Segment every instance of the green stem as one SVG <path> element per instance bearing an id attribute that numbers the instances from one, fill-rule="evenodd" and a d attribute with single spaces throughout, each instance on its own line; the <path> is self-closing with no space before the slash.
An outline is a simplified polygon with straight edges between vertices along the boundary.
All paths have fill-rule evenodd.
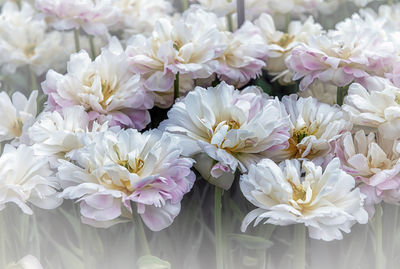
<path id="1" fill-rule="evenodd" d="M 289 27 L 291 20 L 291 14 L 289 13 L 285 15 L 285 23 L 287 31 L 288 33 L 289 31 Z"/>
<path id="2" fill-rule="evenodd" d="M 30 79 L 31 87 L 32 90 L 38 90 L 38 84 L 37 77 L 31 66 L 29 66 Z"/>
<path id="3" fill-rule="evenodd" d="M 188 9 L 188 0 L 181 0 L 182 10 L 182 11 L 186 11 L 184 10 Z"/>
<path id="4" fill-rule="evenodd" d="M 90 35 L 89 38 L 90 47 L 91 53 L 91 57 L 93 61 L 96 57 L 96 51 L 94 43 L 94 37 Z"/>
<path id="5" fill-rule="evenodd" d="M 145 232 L 142 220 L 140 216 L 134 212 L 134 211 L 136 207 L 133 202 L 131 202 L 132 214 L 132 219 L 134 223 L 136 231 L 137 231 L 137 235 L 139 238 L 140 245 L 142 248 L 144 253 L 142 254 L 145 255 L 151 255 L 151 253 L 149 245 Z"/>
<path id="6" fill-rule="evenodd" d="M 375 268 L 378 269 L 384 269 L 385 267 L 384 262 L 383 243 L 382 222 L 382 218 L 383 212 L 382 207 L 379 203 L 376 208 L 375 217 L 375 250 L 376 256 L 375 263 L 376 261 Z"/>
<path id="7" fill-rule="evenodd" d="M 388 0 L 387 3 L 390 7 L 391 6 L 393 5 L 393 0 Z"/>
<path id="8" fill-rule="evenodd" d="M 80 43 L 79 32 L 79 28 L 75 28 L 74 31 L 75 48 L 76 52 L 79 52 L 80 50 Z"/>
<path id="9" fill-rule="evenodd" d="M 304 224 L 298 224 L 294 226 L 294 264 L 293 268 L 298 269 L 305 269 L 306 267 L 306 237 L 305 228 Z"/>
<path id="10" fill-rule="evenodd" d="M 174 83 L 174 99 L 175 101 L 178 97 L 179 99 L 180 93 L 180 87 L 179 83 L 180 85 L 179 78 L 179 71 L 176 75 L 176 77 Z"/>
<path id="11" fill-rule="evenodd" d="M 227 22 L 229 31 L 232 32 L 233 32 L 233 24 L 232 15 L 231 13 L 227 15 L 226 16 Z"/>
<path id="12" fill-rule="evenodd" d="M 337 90 L 337 104 L 341 106 L 343 105 L 344 99 L 346 95 L 347 97 L 349 86 L 344 86 L 346 87 L 338 87 Z"/>
<path id="13" fill-rule="evenodd" d="M 223 252 L 222 228 L 222 196 L 223 190 L 215 185 L 214 204 L 214 219 L 215 239 L 216 255 L 217 269 L 224 269 Z"/>

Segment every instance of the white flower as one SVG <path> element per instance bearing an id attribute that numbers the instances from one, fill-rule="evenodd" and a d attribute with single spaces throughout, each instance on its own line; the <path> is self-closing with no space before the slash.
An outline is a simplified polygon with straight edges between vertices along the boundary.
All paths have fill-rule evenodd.
<path id="1" fill-rule="evenodd" d="M 288 27 L 288 32 L 286 33 L 276 30 L 275 24 L 273 18 L 267 14 L 262 14 L 254 23 L 260 28 L 263 37 L 268 46 L 268 55 L 266 68 L 271 75 L 277 76 L 281 79 L 283 83 L 288 83 L 292 82 L 293 74 L 289 72 L 284 61 L 289 55 L 293 48 L 302 43 L 306 43 L 310 36 L 322 33 L 322 26 L 314 21 L 313 17 L 310 17 L 303 23 L 299 21 L 291 21 Z"/>
<path id="2" fill-rule="evenodd" d="M 61 160 L 57 175 L 64 188 L 62 196 L 67 199 L 78 199 L 81 208 L 82 220 L 86 223 L 96 226 L 105 226 L 113 223 L 126 209 L 134 210 L 131 206 L 132 201 L 136 203 L 138 212 L 147 226 L 152 230 L 157 231 L 168 227 L 180 211 L 180 203 L 183 197 L 192 187 L 195 179 L 194 173 L 190 170 L 194 160 L 181 157 L 181 148 L 171 135 L 164 134 L 157 130 L 150 131 L 142 134 L 132 128 L 117 133 L 111 132 L 101 132 L 82 148 L 68 154 L 70 161 Z"/>
<path id="3" fill-rule="evenodd" d="M 0 116 L 1 114 L 0 123 L 0 142 L 10 140 L 17 138 L 21 140 L 25 141 L 23 135 L 25 132 L 33 123 L 37 114 L 37 104 L 36 100 L 38 95 L 38 91 L 33 91 L 28 100 L 21 92 L 15 92 L 11 98 L 4 92 L 0 92 Z"/>
<path id="4" fill-rule="evenodd" d="M 35 11 L 28 3 L 24 2 L 21 3 L 22 6 L 20 10 L 15 2 L 7 2 L 2 8 L 0 16 L 0 65 L 3 72 L 10 73 L 14 73 L 17 68 L 27 65 L 34 71 L 36 75 L 40 75 L 50 68 L 60 68 L 70 51 L 69 46 L 63 45 L 63 37 L 61 33 L 55 31 L 51 32 L 47 32 L 47 26 L 45 20 L 35 18 Z"/>
<path id="5" fill-rule="evenodd" d="M 171 3 L 165 0 L 154 0 L 150 1 L 146 0 L 116 0 L 114 4 L 122 13 L 122 27 L 125 32 L 130 35 L 142 33 L 143 34 L 152 32 L 155 24 L 158 19 L 169 16 L 173 9 Z"/>
<path id="6" fill-rule="evenodd" d="M 227 33 L 227 40 L 228 46 L 222 55 L 218 58 L 219 66 L 216 72 L 221 81 L 225 81 L 230 84 L 240 87 L 245 85 L 252 79 L 254 79 L 262 73 L 262 69 L 265 65 L 264 59 L 267 57 L 267 47 L 262 36 L 259 28 L 255 26 L 250 22 L 245 22 L 240 28 L 233 33 Z"/>
<path id="7" fill-rule="evenodd" d="M 215 13 L 219 16 L 225 16 L 232 13 L 236 12 L 236 6 L 237 4 L 235 0 L 197 0 L 197 1 L 201 6 L 204 9 L 209 12 L 211 12 Z M 247 2 L 249 1 L 244 1 Z"/>
<path id="8" fill-rule="evenodd" d="M 62 108 L 77 105 L 83 106 L 90 115 L 92 119 L 96 118 L 102 121 L 110 120 L 110 125 L 116 125 L 142 129 L 150 122 L 150 116 L 147 110 L 153 107 L 154 98 L 152 94 L 144 89 L 140 80 L 140 75 L 134 74 L 130 72 L 126 57 L 118 40 L 113 38 L 107 48 L 103 49 L 101 54 L 93 62 L 86 51 L 71 55 L 68 65 L 68 71 L 66 75 L 62 75 L 51 70 L 47 74 L 46 80 L 42 85 L 44 93 L 49 94 L 48 109 L 60 111 Z"/>
<path id="9" fill-rule="evenodd" d="M 200 9 L 191 8 L 184 13 L 182 18 L 174 22 L 167 19 L 162 19 L 158 20 L 151 36 L 147 38 L 142 35 L 133 36 L 129 42 L 126 51 L 130 59 L 131 68 L 134 72 L 142 75 L 146 80 L 145 85 L 147 89 L 156 92 L 170 92 L 173 88 L 173 84 L 177 73 L 190 75 L 192 79 L 203 78 L 208 78 L 216 71 L 218 63 L 216 60 L 225 51 L 227 44 L 224 42 L 226 37 L 224 31 L 221 30 L 227 27 L 212 13 L 208 13 Z"/>
<path id="10" fill-rule="evenodd" d="M 350 133 L 343 135 L 341 139 L 336 142 L 335 153 L 337 157 L 341 160 L 342 169 L 363 183 L 360 187 L 361 191 L 365 193 L 367 197 L 366 202 L 366 207 L 370 214 L 373 215 L 374 209 L 374 204 L 379 203 L 383 200 L 390 203 L 397 203 L 400 199 L 400 149 L 398 141 L 386 140 L 379 136 L 376 138 L 374 133 L 370 133 L 367 137 L 363 130 L 359 130 L 354 136 Z"/>
<path id="11" fill-rule="evenodd" d="M 89 116 L 81 106 L 66 107 L 60 112 L 56 111 L 52 112 L 44 112 L 40 115 L 35 123 L 29 128 L 28 132 L 30 139 L 33 143 L 32 147 L 35 151 L 35 154 L 43 156 L 54 156 L 60 158 L 64 158 L 65 154 L 71 151 L 82 147 L 82 139 L 85 139 L 88 134 L 95 135 L 91 132 L 99 132 L 107 130 L 107 124 L 101 125 L 95 122 L 91 122 Z"/>
<path id="12" fill-rule="evenodd" d="M 310 96 L 317 99 L 318 101 L 322 103 L 326 103 L 330 105 L 333 105 L 337 103 L 337 86 L 327 83 L 323 83 L 319 81 L 317 81 L 310 85 L 308 89 L 297 93 L 304 98 L 310 97 Z"/>
<path id="13" fill-rule="evenodd" d="M 53 176 L 54 174 L 50 168 L 47 158 L 35 156 L 33 149 L 25 145 L 20 145 L 17 149 L 10 145 L 6 145 L 0 159 L 0 210 L 4 209 L 7 203 L 12 202 L 19 206 L 24 213 L 29 214 L 33 213 L 31 209 L 26 205 L 27 201 L 38 207 L 46 209 L 52 209 L 60 205 L 62 201 L 58 196 L 57 190 L 58 185 Z"/>
<path id="14" fill-rule="evenodd" d="M 357 222 L 364 224 L 368 222 L 368 215 L 363 206 L 365 198 L 355 186 L 355 179 L 340 169 L 340 163 L 339 159 L 333 159 L 327 166 L 325 170 L 309 161 L 303 161 L 304 177 L 298 160 L 287 160 L 279 166 L 269 159 L 264 159 L 256 165 L 251 166 L 248 175 L 241 176 L 241 189 L 246 198 L 258 208 L 249 213 L 243 221 L 242 231 L 246 230 L 247 226 L 256 219 L 254 226 L 261 222 L 277 225 L 288 225 L 302 223 L 308 227 L 310 238 L 319 239 L 328 241 L 343 238 L 342 231 L 349 234 L 351 226 Z"/>
<path id="15" fill-rule="evenodd" d="M 68 30 L 81 27 L 86 32 L 91 35 L 104 35 L 108 33 L 108 27 L 109 27 L 117 23 L 121 19 L 121 15 L 118 9 L 114 5 L 114 0 L 36 0 L 35 3 L 37 9 L 54 18 L 53 27 L 58 30 Z"/>
<path id="16" fill-rule="evenodd" d="M 243 173 L 247 170 L 246 166 L 288 146 L 289 128 L 287 117 L 281 104 L 278 99 L 270 99 L 256 87 L 249 87 L 240 92 L 223 82 L 218 87 L 205 89 L 197 87 L 182 100 L 176 103 L 168 113 L 169 119 L 160 124 L 160 128 L 179 137 L 183 146 L 184 155 L 191 156 L 204 152 L 216 162 L 211 171 L 211 176 L 218 177 L 223 172 L 235 171 L 238 167 Z"/>
<path id="17" fill-rule="evenodd" d="M 380 88 L 376 90 L 369 91 L 359 84 L 355 83 L 349 87 L 348 94 L 345 98 L 343 109 L 349 112 L 352 122 L 356 125 L 366 127 L 377 128 L 384 139 L 396 139 L 400 137 L 400 90 L 388 82 L 384 85 L 384 89 Z"/>
<path id="18" fill-rule="evenodd" d="M 38 259 L 35 257 L 31 255 L 28 255 L 26 256 L 16 263 L 12 263 L 6 266 L 6 269 L 43 269 L 43 268 Z"/>
<path id="19" fill-rule="evenodd" d="M 291 136 L 289 140 L 289 147 L 281 151 L 275 152 L 277 153 L 270 157 L 276 161 L 282 161 L 286 159 L 299 158 L 304 158 L 318 162 L 322 162 L 326 155 L 332 151 L 331 143 L 341 136 L 341 134 L 352 129 L 352 125 L 346 112 L 337 106 L 331 106 L 324 103 L 320 103 L 313 97 L 304 98 L 293 95 L 283 97 L 282 101 L 290 118 L 291 128 L 290 132 Z"/>

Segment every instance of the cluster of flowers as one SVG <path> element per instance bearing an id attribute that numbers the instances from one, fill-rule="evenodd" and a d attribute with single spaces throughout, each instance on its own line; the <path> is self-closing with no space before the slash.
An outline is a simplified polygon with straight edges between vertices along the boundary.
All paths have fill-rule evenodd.
<path id="1" fill-rule="evenodd" d="M 152 1 L 130 0 L 36 0 L 4 3 L 0 17 L 0 66 L 7 75 L 27 65 L 37 77 L 47 71 L 41 89 L 48 99 L 42 112 L 38 111 L 38 91 L 33 91 L 28 98 L 16 91 L 11 98 L 6 92 L 0 92 L 0 142 L 7 142 L 0 158 L 0 210 L 9 202 L 16 203 L 24 213 L 32 214 L 27 202 L 46 209 L 56 208 L 65 198 L 79 202 L 83 222 L 98 227 L 107 227 L 136 211 L 151 230 L 157 231 L 168 227 L 179 213 L 183 196 L 190 191 L 196 179 L 192 166 L 209 182 L 228 191 L 238 172 L 243 195 L 258 208 L 249 213 L 243 221 L 243 232 L 252 221 L 284 225 L 302 223 L 308 227 L 310 237 L 325 240 L 341 239 L 354 223 L 366 223 L 374 213 L 374 205 L 381 202 L 396 203 L 400 201 L 400 39 L 400 6 L 381 6 L 378 12 L 366 8 L 337 24 L 333 30 L 326 30 L 310 16 L 319 7 L 340 2 L 318 0 L 296 1 L 246 1 L 246 22 L 237 28 L 231 19 L 236 17 L 235 1 L 199 1 L 182 14 L 172 13 L 172 4 L 163 0 Z M 260 88 L 248 84 L 265 72 L 283 85 L 299 83 L 300 93 L 284 96 L 281 100 L 268 95 Z M 99 55 L 94 57 L 84 50 L 72 52 L 82 32 L 105 43 Z M 155 106 L 169 109 L 167 119 L 154 129 L 149 111 Z M 286 32 L 277 30 L 279 14 L 288 13 L 299 19 L 289 23 Z M 65 72 L 62 62 L 70 55 Z M 365 6 L 370 1 L 353 1 Z M 75 29 L 75 36 L 70 32 L 58 32 Z"/>

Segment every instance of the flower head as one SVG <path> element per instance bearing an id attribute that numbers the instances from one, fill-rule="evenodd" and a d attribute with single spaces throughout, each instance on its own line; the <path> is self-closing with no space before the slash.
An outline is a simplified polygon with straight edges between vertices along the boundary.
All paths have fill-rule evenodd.
<path id="1" fill-rule="evenodd" d="M 131 206 L 131 202 L 136 203 L 138 212 L 147 226 L 151 229 L 157 231 L 169 226 L 180 210 L 180 202 L 185 194 L 191 189 L 195 179 L 194 173 L 190 169 L 193 163 L 191 159 L 181 158 L 181 149 L 172 136 L 156 130 L 142 134 L 135 130 L 129 129 L 116 133 L 108 131 L 100 133 L 80 149 L 67 154 L 68 160 L 60 160 L 61 164 L 58 168 L 58 177 L 61 183 L 65 187 L 61 197 L 68 199 L 79 199 L 83 221 L 96 226 L 105 225 L 101 222 L 111 222 L 122 215 L 122 208 L 134 210 Z"/>
<path id="2" fill-rule="evenodd" d="M 50 168 L 47 158 L 43 157 L 35 156 L 33 149 L 25 145 L 21 145 L 17 148 L 10 145 L 6 145 L 0 159 L 0 210 L 4 209 L 7 203 L 12 202 L 19 206 L 24 213 L 29 214 L 33 213 L 31 209 L 26 205 L 27 201 L 38 207 L 46 209 L 52 209 L 60 205 L 62 201 L 58 196 L 57 190 L 59 186 L 55 180 L 54 173 Z"/>
<path id="3" fill-rule="evenodd" d="M 319 239 L 328 241 L 343 238 L 341 231 L 348 233 L 352 225 L 358 222 L 364 224 L 368 222 L 368 213 L 363 209 L 364 197 L 356 187 L 354 178 L 340 169 L 340 163 L 339 159 L 333 159 L 327 166 L 325 170 L 309 161 L 303 161 L 301 169 L 299 160 L 287 160 L 278 166 L 273 160 L 265 159 L 255 165 L 251 166 L 248 174 L 241 177 L 241 189 L 246 198 L 258 208 L 249 213 L 243 221 L 242 231 L 246 230 L 247 226 L 255 219 L 255 226 L 262 221 L 277 225 L 287 225 L 301 223 L 308 227 L 310 238 Z M 301 176 L 304 170 L 305 175 Z"/>
<path id="4" fill-rule="evenodd" d="M 62 75 L 51 70 L 47 74 L 46 80 L 42 85 L 44 92 L 49 95 L 48 106 L 49 110 L 54 110 L 61 111 L 62 108 L 78 105 L 83 106 L 90 115 L 91 119 L 97 119 L 101 121 L 109 121 L 112 126 L 116 125 L 133 128 L 142 129 L 150 122 L 150 117 L 147 110 L 153 107 L 154 96 L 143 88 L 139 75 L 131 73 L 128 66 L 127 59 L 117 39 L 113 38 L 108 48 L 103 49 L 101 54 L 92 62 L 87 52 L 83 51 L 72 55 L 68 64 L 68 74 Z"/>

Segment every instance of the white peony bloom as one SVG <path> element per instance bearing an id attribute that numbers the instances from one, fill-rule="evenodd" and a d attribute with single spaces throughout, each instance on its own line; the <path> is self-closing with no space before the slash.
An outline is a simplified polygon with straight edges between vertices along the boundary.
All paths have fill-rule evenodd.
<path id="1" fill-rule="evenodd" d="M 379 136 L 376 138 L 374 133 L 370 133 L 367 137 L 363 129 L 354 134 L 347 133 L 340 138 L 336 143 L 335 152 L 336 156 L 341 160 L 342 169 L 354 177 L 358 181 L 363 183 L 360 187 L 361 191 L 365 193 L 367 197 L 366 202 L 366 207 L 371 216 L 374 211 L 374 205 L 383 201 L 391 203 L 398 203 L 400 199 L 400 147 L 398 141 L 386 140 Z"/>
<path id="2" fill-rule="evenodd" d="M 36 75 L 41 75 L 50 68 L 61 68 L 70 51 L 70 47 L 63 45 L 63 35 L 57 31 L 47 32 L 47 25 L 44 20 L 35 18 L 35 11 L 28 3 L 22 2 L 22 6 L 20 10 L 17 3 L 8 2 L 1 8 L 0 21 L 0 66 L 2 71 L 6 73 L 14 73 L 18 67 L 29 65 Z"/>
<path id="3" fill-rule="evenodd" d="M 76 29 L 80 27 L 87 33 L 94 36 L 103 35 L 107 35 L 109 27 L 119 22 L 121 18 L 120 11 L 114 5 L 114 0 L 35 0 L 36 8 L 54 19 L 53 23 L 53 27 L 58 30 L 65 30 Z"/>
<path id="4" fill-rule="evenodd" d="M 60 205 L 62 201 L 58 196 L 57 189 L 59 185 L 55 180 L 53 171 L 50 168 L 47 158 L 43 157 L 35 156 L 33 149 L 25 145 L 20 145 L 17 149 L 10 145 L 6 145 L 0 159 L 0 210 L 4 209 L 7 203 L 12 202 L 19 206 L 24 213 L 29 214 L 33 213 L 31 209 L 26 205 L 27 201 L 38 207 L 46 209 L 52 209 Z"/>
<path id="5" fill-rule="evenodd" d="M 353 84 L 349 87 L 348 94 L 345 98 L 344 102 L 343 109 L 349 112 L 352 122 L 356 125 L 364 127 L 378 128 L 379 132 L 384 138 L 393 140 L 400 137 L 400 89 L 387 82 L 384 86 L 384 89 L 380 88 L 376 90 L 369 91 L 361 85 L 356 83 Z"/>
<path id="6" fill-rule="evenodd" d="M 78 199 L 81 209 L 82 219 L 85 223 L 97 226 L 105 226 L 109 225 L 128 210 L 132 211 L 131 202 L 136 203 L 138 212 L 147 226 L 152 230 L 158 231 L 169 226 L 180 211 L 180 203 L 184 195 L 192 188 L 195 178 L 194 173 L 190 170 L 194 160 L 181 157 L 181 148 L 172 136 L 157 130 L 150 131 L 142 134 L 132 128 L 117 133 L 111 132 L 101 132 L 81 148 L 68 154 L 69 161 L 61 160 L 57 175 L 64 189 L 61 196 L 67 199 Z"/>
<path id="7" fill-rule="evenodd" d="M 100 55 L 92 62 L 87 52 L 83 51 L 72 55 L 68 64 L 68 71 L 66 75 L 62 75 L 51 70 L 47 74 L 46 81 L 42 83 L 44 93 L 49 94 L 48 109 L 60 111 L 63 108 L 76 105 L 82 105 L 90 115 L 91 119 L 97 119 L 102 122 L 109 121 L 112 126 L 116 125 L 124 127 L 143 129 L 150 121 L 150 116 L 147 110 L 153 107 L 154 98 L 152 94 L 144 89 L 139 75 L 130 72 L 126 57 L 118 40 L 113 38 L 107 48 L 103 49 Z"/>
<path id="8" fill-rule="evenodd" d="M 271 158 L 277 161 L 282 161 L 286 159 L 299 158 L 304 158 L 318 162 L 322 162 L 329 152 L 330 154 L 332 150 L 331 143 L 341 136 L 341 134 L 352 129 L 352 125 L 346 112 L 337 106 L 331 106 L 327 104 L 318 102 L 317 99 L 310 97 L 304 98 L 293 95 L 283 97 L 282 101 L 290 118 L 291 127 L 290 132 L 291 136 L 289 140 L 289 147 L 281 151 L 276 152 Z"/>
<path id="9" fill-rule="evenodd" d="M 223 82 L 218 87 L 205 89 L 197 87 L 184 98 L 176 103 L 168 113 L 168 120 L 161 123 L 160 129 L 173 133 L 180 138 L 185 156 L 194 156 L 203 152 L 216 161 L 211 171 L 212 177 L 219 177 L 224 172 L 234 172 L 238 168 L 243 172 L 247 171 L 248 165 L 268 156 L 277 151 L 282 150 L 288 147 L 289 125 L 284 109 L 278 99 L 271 99 L 255 87 L 249 87 L 240 92 Z"/>
<path id="10" fill-rule="evenodd" d="M 145 85 L 147 89 L 156 92 L 166 92 L 173 94 L 173 86 L 176 74 L 188 74 L 192 79 L 207 78 L 211 76 L 216 70 L 218 66 L 217 58 L 221 56 L 227 46 L 225 42 L 226 34 L 221 30 L 227 27 L 212 13 L 208 13 L 200 9 L 191 8 L 184 13 L 182 18 L 174 22 L 167 19 L 162 19 L 158 20 L 151 36 L 147 38 L 142 35 L 134 35 L 128 43 L 126 52 L 129 57 L 131 68 L 134 72 L 142 75 L 145 79 Z"/>
<path id="11" fill-rule="evenodd" d="M 4 92 L 0 92 L 0 115 L 2 115 L 0 119 L 0 142 L 15 139 L 21 140 L 25 142 L 25 132 L 34 122 L 35 118 L 37 114 L 37 100 L 38 92 L 33 90 L 28 100 L 21 92 L 15 92 L 11 98 Z"/>
<path id="12" fill-rule="evenodd" d="M 307 43 L 308 38 L 313 35 L 317 35 L 322 33 L 322 26 L 314 21 L 313 17 L 310 17 L 303 23 L 299 21 L 291 21 L 288 27 L 288 32 L 286 33 L 276 30 L 275 24 L 273 18 L 267 14 L 263 14 L 254 22 L 260 29 L 266 44 L 268 44 L 268 51 L 267 64 L 266 68 L 271 75 L 277 76 L 280 80 L 282 84 L 287 84 L 292 82 L 293 75 L 286 66 L 285 60 L 293 49 L 301 43 Z"/>
<path id="13" fill-rule="evenodd" d="M 6 266 L 6 269 L 43 269 L 43 268 L 38 259 L 35 257 L 31 255 L 28 255 L 26 256 L 16 263 L 12 263 Z"/>
<path id="14" fill-rule="evenodd" d="M 146 0 L 116 0 L 114 4 L 120 11 L 122 14 L 122 20 L 121 25 L 117 28 L 121 28 L 127 34 L 140 34 L 151 33 L 157 20 L 161 18 L 167 18 L 172 12 L 173 8 L 170 2 L 166 0 L 154 0 L 150 1 Z"/>
<path id="15" fill-rule="evenodd" d="M 243 221 L 242 231 L 246 230 L 247 226 L 255 219 L 255 225 L 261 222 L 277 225 L 288 225 L 301 223 L 308 227 L 310 237 L 327 241 L 343 238 L 342 231 L 349 234 L 351 226 L 357 222 L 363 224 L 368 223 L 368 215 L 363 206 L 365 197 L 355 185 L 355 179 L 341 169 L 339 159 L 333 159 L 327 166 L 325 170 L 309 161 L 303 161 L 301 169 L 299 160 L 287 160 L 278 166 L 273 160 L 265 159 L 255 165 L 251 166 L 248 174 L 241 177 L 241 189 L 246 198 L 258 208 L 250 212 Z"/>
<path id="16" fill-rule="evenodd" d="M 99 132 L 106 131 L 108 128 L 107 124 L 101 125 L 95 122 L 91 122 L 89 115 L 82 106 L 65 107 L 61 112 L 56 111 L 50 112 L 44 112 L 40 115 L 35 123 L 29 128 L 28 132 L 30 139 L 33 143 L 32 147 L 37 155 L 44 156 L 53 156 L 59 158 L 64 158 L 65 154 L 71 151 L 82 147 L 82 139 L 86 139 L 88 135 L 94 135 L 94 133 Z"/>
<path id="17" fill-rule="evenodd" d="M 259 28 L 247 21 L 237 30 L 233 33 L 228 32 L 226 37 L 228 46 L 222 55 L 218 59 L 219 65 L 216 72 L 221 81 L 225 81 L 230 84 L 234 85 L 239 88 L 247 84 L 251 80 L 262 74 L 262 69 L 265 65 L 264 61 L 267 55 L 267 47 L 262 36 Z"/>

